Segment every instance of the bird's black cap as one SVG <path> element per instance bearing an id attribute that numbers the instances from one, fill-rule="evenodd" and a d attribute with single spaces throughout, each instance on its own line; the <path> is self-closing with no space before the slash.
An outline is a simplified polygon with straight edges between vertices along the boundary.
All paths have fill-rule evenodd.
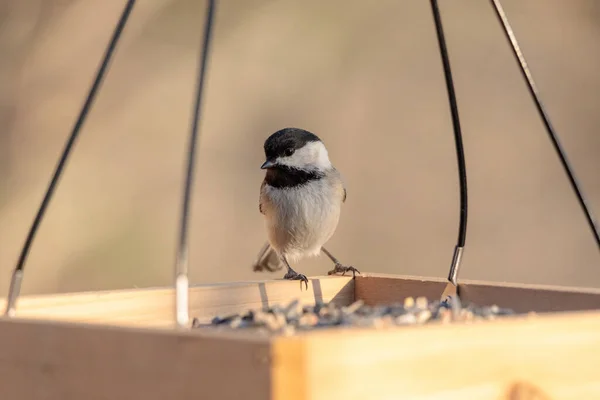
<path id="1" fill-rule="evenodd" d="M 267 160 L 273 160 L 278 157 L 286 155 L 286 150 L 291 149 L 295 150 L 303 147 L 306 143 L 310 142 L 321 141 L 316 135 L 308 131 L 298 128 L 284 128 L 272 134 L 264 143 L 264 149 Z"/>

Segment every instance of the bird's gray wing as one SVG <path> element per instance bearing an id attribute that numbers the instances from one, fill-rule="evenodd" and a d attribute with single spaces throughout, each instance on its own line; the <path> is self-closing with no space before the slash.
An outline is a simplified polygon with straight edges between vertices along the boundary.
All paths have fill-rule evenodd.
<path id="1" fill-rule="evenodd" d="M 260 188 L 259 203 L 259 210 L 261 214 L 265 214 L 264 210 L 263 209 L 263 204 L 262 204 L 264 185 L 265 187 L 266 182 L 264 179 L 263 181 Z"/>
<path id="2" fill-rule="evenodd" d="M 336 168 L 335 167 L 333 168 L 334 174 L 336 178 L 338 186 L 339 188 L 341 185 L 342 193 L 342 203 L 345 203 L 347 196 L 347 192 L 344 181 L 342 176 Z"/>

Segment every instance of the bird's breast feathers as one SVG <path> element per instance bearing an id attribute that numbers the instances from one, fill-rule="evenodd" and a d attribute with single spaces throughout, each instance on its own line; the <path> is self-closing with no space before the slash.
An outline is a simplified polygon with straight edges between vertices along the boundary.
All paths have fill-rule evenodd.
<path id="1" fill-rule="evenodd" d="M 269 213 L 276 212 L 280 214 L 293 214 L 297 216 L 309 216 L 319 217 L 318 214 L 329 213 L 333 209 L 338 209 L 346 198 L 346 191 L 342 182 L 337 176 L 329 176 L 322 179 L 311 181 L 298 187 L 284 188 L 279 188 L 271 186 L 264 181 L 261 185 L 259 207 L 261 213 L 268 215 Z"/>

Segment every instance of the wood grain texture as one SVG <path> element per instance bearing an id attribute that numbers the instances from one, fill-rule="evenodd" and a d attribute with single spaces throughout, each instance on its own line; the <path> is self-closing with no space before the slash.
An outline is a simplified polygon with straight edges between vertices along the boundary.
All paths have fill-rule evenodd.
<path id="1" fill-rule="evenodd" d="M 463 301 L 472 302 L 479 305 L 489 305 L 496 304 L 501 307 L 511 308 L 518 312 L 526 312 L 533 311 L 538 312 L 600 310 L 600 289 L 563 287 L 556 286 L 485 282 L 481 281 L 461 280 L 458 289 L 459 295 Z M 357 276 L 355 284 L 356 296 L 371 305 L 398 302 L 409 296 L 415 297 L 424 296 L 431 300 L 439 298 L 447 283 L 445 279 L 375 274 L 367 274 L 363 276 Z"/>
<path id="2" fill-rule="evenodd" d="M 21 318 L 68 321 L 121 326 L 137 326 L 161 328 L 174 328 L 175 289 L 167 288 L 139 289 L 89 292 L 36 296 L 22 296 L 18 301 L 16 315 Z M 354 299 L 354 281 L 349 277 L 326 276 L 310 278 L 308 290 L 300 289 L 299 282 L 295 282 L 280 280 L 224 283 L 194 286 L 190 288 L 190 317 L 197 317 L 204 321 L 209 320 L 217 315 L 242 312 L 267 305 L 288 303 L 294 299 L 298 299 L 304 304 L 313 303 L 317 301 L 331 301 L 341 304 L 350 304 Z M 0 305 L 4 309 L 4 299 Z"/>
<path id="3" fill-rule="evenodd" d="M 309 399 L 309 382 L 306 380 L 308 376 L 308 364 L 312 358 L 319 355 L 312 354 L 308 354 L 304 339 L 296 337 L 287 337 L 282 339 L 274 339 L 272 342 L 271 355 L 271 373 L 272 379 L 271 383 L 272 387 L 270 399 L 301 400 Z M 337 397 L 330 399 L 335 400 Z"/>
<path id="4" fill-rule="evenodd" d="M 430 299 L 438 299 L 445 287 L 447 281 L 439 278 L 430 278 L 407 276 L 376 274 L 361 274 L 361 276 L 357 276 L 355 283 L 355 295 L 356 299 L 362 299 L 367 305 L 387 304 L 403 301 L 405 297 L 413 297 L 424 296 Z"/>
<path id="5" fill-rule="evenodd" d="M 271 387 L 270 364 L 270 346 L 267 340 L 237 332 L 230 334 L 203 333 L 110 327 L 45 321 L 36 321 L 1 318 L 0 323 L 0 386 L 3 400 L 60 400 L 75 399 L 98 400 L 142 399 L 147 400 L 247 399 L 262 400 L 270 398 Z"/>
<path id="6" fill-rule="evenodd" d="M 302 335 L 301 340 L 282 338 L 276 339 L 287 343 L 279 345 L 281 359 L 296 360 L 283 371 L 277 371 L 272 375 L 283 384 L 293 379 L 304 382 L 304 386 L 289 393 L 274 391 L 274 399 L 349 400 L 375 399 L 380 400 L 453 400 L 476 399 L 511 400 L 563 400 L 600 399 L 600 313 L 596 312 L 547 314 L 528 318 L 517 318 L 468 324 L 419 326 L 378 330 L 353 329 L 342 332 L 332 330 Z M 297 357 L 301 348 L 303 357 Z"/>

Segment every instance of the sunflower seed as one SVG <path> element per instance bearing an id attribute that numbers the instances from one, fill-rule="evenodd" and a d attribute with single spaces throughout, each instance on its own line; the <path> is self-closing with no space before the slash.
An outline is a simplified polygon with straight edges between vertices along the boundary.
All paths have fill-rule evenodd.
<path id="1" fill-rule="evenodd" d="M 496 305 L 486 306 L 479 306 L 472 304 L 463 305 L 457 297 L 452 297 L 442 301 L 436 300 L 430 301 L 425 297 L 421 296 L 416 298 L 408 297 L 402 302 L 388 305 L 367 305 L 360 299 L 347 306 L 339 306 L 333 302 L 302 306 L 300 301 L 296 299 L 285 305 L 279 304 L 256 310 L 250 310 L 243 314 L 233 314 L 222 317 L 216 316 L 208 326 L 220 326 L 226 329 L 243 329 L 252 328 L 261 331 L 287 335 L 291 335 L 300 330 L 304 331 L 316 329 L 336 327 L 371 327 L 376 329 L 394 326 L 421 325 L 436 321 L 443 323 L 462 322 L 466 323 L 477 320 L 488 320 L 516 313 L 512 310 L 500 307 Z M 202 324 L 195 317 L 192 322 L 192 327 L 198 329 L 208 325 Z"/>

